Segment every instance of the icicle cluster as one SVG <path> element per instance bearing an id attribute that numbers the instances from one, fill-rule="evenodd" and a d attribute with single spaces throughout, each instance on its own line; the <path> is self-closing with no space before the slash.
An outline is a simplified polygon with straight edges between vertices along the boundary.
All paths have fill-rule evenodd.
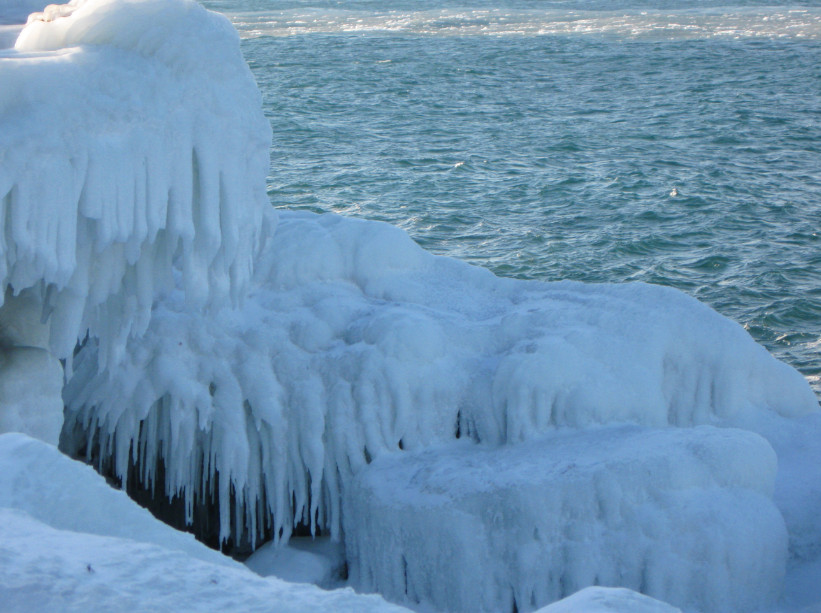
<path id="1" fill-rule="evenodd" d="M 143 480 L 153 483 L 163 462 L 166 493 L 184 495 L 189 509 L 209 495 L 218 474 L 221 536 L 251 536 L 269 525 L 275 538 L 287 539 L 297 521 L 341 535 L 341 497 L 353 477 L 370 462 L 386 454 L 423 449 L 462 437 L 496 446 L 521 442 L 557 428 L 628 422 L 657 427 L 735 422 L 768 411 L 794 416 L 818 409 L 814 395 L 800 374 L 768 355 L 741 327 L 678 291 L 643 284 L 597 286 L 566 282 L 550 284 L 499 279 L 484 270 L 426 253 L 401 231 L 383 224 L 300 213 L 281 213 L 276 232 L 267 239 L 257 259 L 251 291 L 242 308 L 204 314 L 189 311 L 181 291 L 157 305 L 147 333 L 130 341 L 121 366 L 98 374 L 95 345 L 89 343 L 77 356 L 76 372 L 65 391 L 68 451 L 91 450 L 97 441 L 103 457 L 113 454 L 115 473 L 127 480 L 129 461 L 139 460 Z"/>
<path id="2" fill-rule="evenodd" d="M 31 16 L 14 49 L 2 52 L 0 63 L 0 289 L 35 298 L 50 326 L 49 349 L 59 357 L 70 358 L 77 342 L 88 335 L 99 340 L 101 365 L 113 365 L 122 358 L 126 340 L 147 330 L 154 298 L 175 285 L 174 275 L 179 272 L 189 306 L 204 307 L 242 298 L 250 275 L 262 211 L 267 205 L 265 186 L 269 158 L 270 128 L 261 111 L 260 95 L 239 50 L 237 35 L 225 17 L 206 11 L 192 0 L 74 0 Z"/>

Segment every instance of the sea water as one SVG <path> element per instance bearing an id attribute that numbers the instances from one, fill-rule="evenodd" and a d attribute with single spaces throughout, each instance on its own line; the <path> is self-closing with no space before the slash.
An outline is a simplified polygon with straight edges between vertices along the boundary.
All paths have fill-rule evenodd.
<path id="1" fill-rule="evenodd" d="M 269 192 L 274 207 L 325 211 L 386 221 L 404 228 L 426 249 L 489 268 L 499 275 L 548 281 L 563 279 L 617 283 L 640 281 L 677 287 L 741 324 L 775 355 L 802 371 L 821 397 L 821 3 L 800 0 L 781 5 L 756 1 L 520 0 L 431 1 L 205 0 L 204 5 L 227 14 L 243 37 L 243 51 L 259 84 L 274 132 Z"/>

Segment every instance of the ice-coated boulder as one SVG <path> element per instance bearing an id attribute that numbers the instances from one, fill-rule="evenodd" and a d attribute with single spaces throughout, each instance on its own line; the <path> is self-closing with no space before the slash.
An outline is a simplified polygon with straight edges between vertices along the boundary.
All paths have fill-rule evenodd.
<path id="1" fill-rule="evenodd" d="M 359 473 L 344 493 L 345 541 L 352 584 L 365 591 L 376 591 L 399 603 L 425 603 L 449 612 L 531 611 L 591 585 L 623 586 L 686 609 L 705 613 L 751 611 L 778 598 L 787 562 L 787 535 L 783 519 L 771 500 L 778 462 L 768 441 L 750 432 L 704 426 L 690 429 L 652 429 L 620 427 L 561 432 L 516 446 L 490 447 L 467 443 L 377 460 Z"/>

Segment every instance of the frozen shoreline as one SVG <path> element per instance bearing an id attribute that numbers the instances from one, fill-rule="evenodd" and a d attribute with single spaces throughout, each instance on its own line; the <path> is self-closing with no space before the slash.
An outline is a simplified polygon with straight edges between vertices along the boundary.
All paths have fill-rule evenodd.
<path id="1" fill-rule="evenodd" d="M 68 418 L 60 447 L 125 480 L 139 479 L 161 497 L 179 495 L 188 524 L 204 499 L 220 541 L 254 545 L 261 534 L 285 544 L 297 522 L 344 540 L 351 586 L 380 592 L 398 602 L 453 611 L 511 607 L 529 611 L 592 584 L 617 581 L 673 601 L 687 611 L 746 610 L 775 602 L 785 567 L 789 592 L 774 606 L 796 611 L 817 604 L 821 527 L 812 511 L 821 498 L 821 414 L 809 385 L 795 370 L 775 360 L 737 325 L 675 290 L 639 284 L 621 286 L 519 282 L 425 252 L 404 233 L 385 224 L 271 210 L 264 189 L 270 132 L 235 33 L 225 19 L 185 0 L 76 0 L 67 8 L 55 7 L 25 29 L 14 49 L 0 53 L 0 117 L 3 290 L 3 430 L 24 430 L 55 444 L 64 399 Z M 243 610 L 402 610 L 381 599 L 263 579 L 154 519 L 93 472 L 47 445 L 16 433 L 0 435 L 0 505 L 4 521 L 0 593 L 13 610 L 107 610 L 126 601 L 135 610 L 207 610 L 219 602 Z M 630 591 L 590 591 L 555 607 L 634 606 L 670 610 Z M 59 392 L 59 358 L 67 360 L 67 388 Z"/>

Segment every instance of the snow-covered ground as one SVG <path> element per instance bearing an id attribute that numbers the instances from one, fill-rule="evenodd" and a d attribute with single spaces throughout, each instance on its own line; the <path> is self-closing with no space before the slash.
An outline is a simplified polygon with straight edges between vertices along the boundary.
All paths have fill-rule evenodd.
<path id="1" fill-rule="evenodd" d="M 200 501 L 216 497 L 220 539 L 253 543 L 267 533 L 275 538 L 250 559 L 250 569 L 292 580 L 375 592 L 418 611 L 614 611 L 676 611 L 639 591 L 690 612 L 821 610 L 821 412 L 806 380 L 754 343 L 741 327 L 678 291 L 645 285 L 548 284 L 499 279 L 486 271 L 424 252 L 403 232 L 386 224 L 271 210 L 264 195 L 270 131 L 231 24 L 190 0 L 75 0 L 32 19 L 11 48 L 0 51 L 0 290 L 0 432 L 0 490 L 0 604 L 9 611 L 183 610 L 204 611 L 403 610 L 381 598 L 264 578 L 156 520 L 89 468 L 54 447 L 66 405 L 60 448 L 184 501 L 188 520 Z M 288 540 L 298 522 L 326 536 L 315 544 Z M 0 11 L 0 21 L 19 21 L 31 4 L 16 2 Z M 17 30 L 0 29 L 0 48 Z"/>

